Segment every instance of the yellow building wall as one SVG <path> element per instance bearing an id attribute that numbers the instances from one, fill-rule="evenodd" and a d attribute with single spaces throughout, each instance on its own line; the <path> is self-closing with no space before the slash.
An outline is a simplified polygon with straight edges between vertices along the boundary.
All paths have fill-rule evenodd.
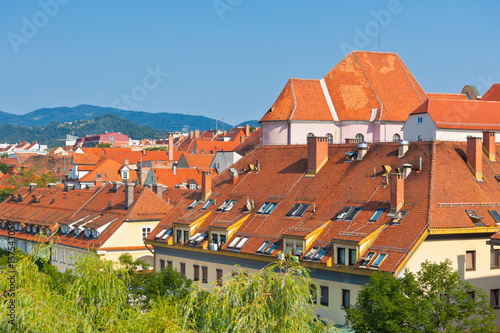
<path id="1" fill-rule="evenodd" d="M 419 271 L 422 261 L 423 263 L 426 259 L 433 262 L 441 262 L 447 259 L 451 259 L 453 268 L 458 271 L 463 278 L 471 283 L 476 287 L 483 289 L 489 299 L 491 289 L 500 289 L 500 269 L 496 268 L 490 268 L 490 246 L 486 244 L 490 237 L 475 237 L 477 238 L 457 239 L 453 239 L 425 240 L 418 249 L 411 259 L 407 263 L 406 268 L 413 272 Z M 467 271 L 465 267 L 465 261 L 466 251 L 476 251 L 475 271 Z M 496 318 L 496 325 L 500 327 L 500 309 L 495 309 Z"/>
<path id="2" fill-rule="evenodd" d="M 142 221 L 124 222 L 103 245 L 102 248 L 125 247 L 144 246 L 143 238 L 142 233 L 142 228 L 149 227 L 151 232 L 158 224 L 159 220 L 154 221 Z"/>

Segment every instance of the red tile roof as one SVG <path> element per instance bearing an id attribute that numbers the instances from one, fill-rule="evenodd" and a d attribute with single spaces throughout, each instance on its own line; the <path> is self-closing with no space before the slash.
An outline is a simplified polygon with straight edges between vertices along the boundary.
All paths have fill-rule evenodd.
<path id="1" fill-rule="evenodd" d="M 183 153 L 184 157 L 190 168 L 199 168 L 208 169 L 215 155 L 216 154 L 195 154 Z"/>
<path id="2" fill-rule="evenodd" d="M 411 113 L 416 114 L 428 113 L 438 128 L 461 129 L 486 130 L 500 130 L 500 102 L 476 100 L 457 100 L 435 99 L 428 99 Z"/>
<path id="3" fill-rule="evenodd" d="M 469 100 L 469 99 L 466 94 L 461 94 L 443 93 L 427 93 L 428 98 L 435 99 L 452 99 Z"/>

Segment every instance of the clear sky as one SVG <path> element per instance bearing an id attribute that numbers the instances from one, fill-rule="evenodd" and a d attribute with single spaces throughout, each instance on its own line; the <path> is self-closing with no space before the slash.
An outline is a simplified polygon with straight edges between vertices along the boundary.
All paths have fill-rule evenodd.
<path id="1" fill-rule="evenodd" d="M 482 95 L 493 82 L 500 82 L 500 1 L 424 0 L 368 0 L 362 1 L 306 0 L 134 0 L 105 1 L 89 0 L 30 0 L 14 1 L 0 0 L 0 111 L 22 114 L 38 108 L 87 104 L 156 112 L 171 112 L 209 116 L 233 124 L 252 119 L 260 119 L 277 98 L 289 77 L 320 79 L 352 49 L 378 51 L 377 16 L 380 26 L 380 51 L 397 52 L 426 92 L 460 92 L 465 84 L 474 84 Z"/>

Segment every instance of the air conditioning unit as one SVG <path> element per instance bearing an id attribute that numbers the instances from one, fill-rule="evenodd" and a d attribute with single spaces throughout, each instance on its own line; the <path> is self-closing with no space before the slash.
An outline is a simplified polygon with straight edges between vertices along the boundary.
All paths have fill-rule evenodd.
<path id="1" fill-rule="evenodd" d="M 209 249 L 212 251 L 217 251 L 218 249 L 218 245 L 215 243 L 210 243 L 209 245 Z"/>

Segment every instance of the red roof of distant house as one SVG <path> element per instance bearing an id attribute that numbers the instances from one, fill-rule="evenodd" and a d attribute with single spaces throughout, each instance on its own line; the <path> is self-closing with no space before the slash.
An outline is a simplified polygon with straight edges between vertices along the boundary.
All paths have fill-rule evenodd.
<path id="1" fill-rule="evenodd" d="M 469 98 L 464 94 L 443 93 L 442 93 L 427 93 L 428 98 L 435 99 L 454 99 L 465 100 L 469 100 Z"/>
<path id="2" fill-rule="evenodd" d="M 99 179 L 105 182 L 112 181 L 123 181 L 120 174 L 121 164 L 109 158 L 103 158 L 99 163 L 94 166 L 91 171 L 78 180 L 84 182 L 93 182 Z M 133 169 L 129 173 L 129 179 L 134 180 L 137 178 L 136 173 Z M 100 177 L 97 177 L 99 173 Z"/>
<path id="3" fill-rule="evenodd" d="M 436 99 L 429 99 L 412 112 L 412 114 L 419 114 L 428 113 L 438 128 L 462 129 L 483 130 L 500 130 L 500 102 L 485 101 L 479 100 L 458 100 Z"/>
<path id="4" fill-rule="evenodd" d="M 490 88 L 481 98 L 481 100 L 492 101 L 500 101 L 500 84 L 496 83 L 497 84 L 493 84 Z"/>
<path id="5" fill-rule="evenodd" d="M 194 154 L 184 153 L 183 155 L 190 168 L 199 168 L 208 169 L 215 156 L 215 154 Z"/>
<path id="6" fill-rule="evenodd" d="M 201 185 L 202 175 L 201 169 L 187 168 L 185 169 L 179 168 L 176 169 L 176 174 L 174 174 L 172 169 L 151 169 L 154 173 L 157 184 L 158 183 L 168 186 L 169 188 L 173 188 L 177 185 L 184 183 L 190 179 L 194 179 L 198 185 Z M 212 176 L 215 176 L 216 172 L 214 170 L 210 169 L 212 172 Z"/>

